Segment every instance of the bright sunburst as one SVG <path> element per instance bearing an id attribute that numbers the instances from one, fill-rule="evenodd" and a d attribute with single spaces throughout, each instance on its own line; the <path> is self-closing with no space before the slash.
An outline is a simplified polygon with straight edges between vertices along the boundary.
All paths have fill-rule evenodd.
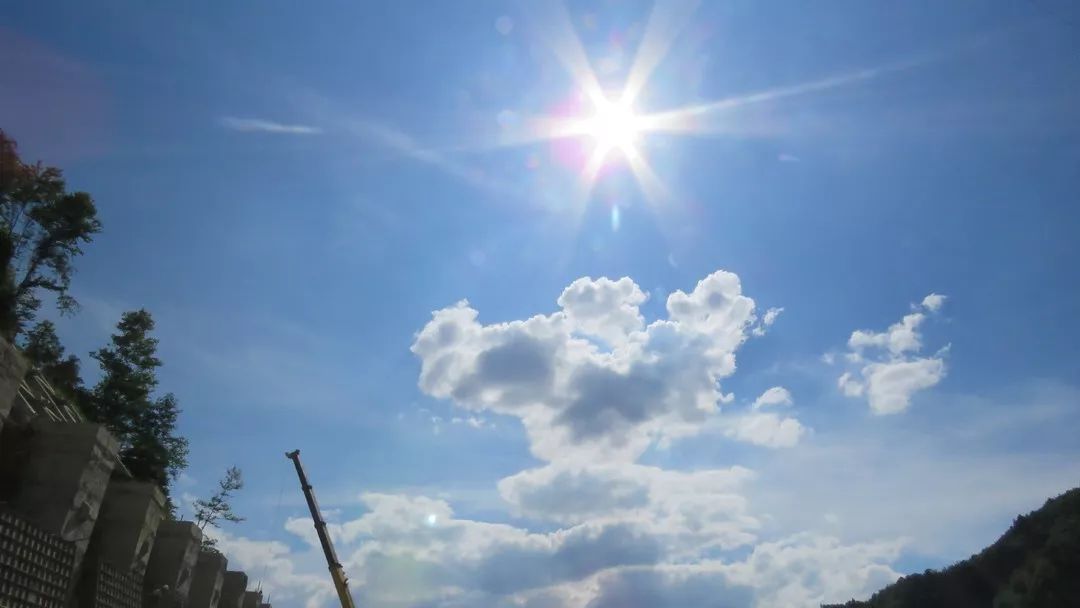
<path id="1" fill-rule="evenodd" d="M 735 128 L 730 120 L 718 122 L 717 118 L 739 107 L 793 97 L 874 78 L 882 73 L 906 68 L 918 63 L 912 61 L 878 67 L 787 86 L 656 112 L 639 112 L 634 104 L 644 91 L 652 73 L 663 60 L 676 36 L 690 21 L 699 2 L 692 0 L 676 0 L 655 5 L 622 88 L 610 94 L 605 92 L 564 7 L 559 3 L 544 3 L 549 10 L 536 12 L 537 30 L 575 82 L 578 97 L 570 104 L 576 110 L 568 115 L 565 107 L 549 114 L 534 115 L 517 127 L 507 129 L 498 145 L 527 145 L 535 142 L 578 138 L 588 147 L 581 173 L 582 192 L 587 197 L 605 165 L 615 159 L 626 164 L 641 187 L 647 203 L 670 201 L 672 194 L 653 170 L 647 156 L 646 138 L 649 134 L 664 133 L 671 135 L 706 135 L 732 132 Z M 576 104 L 585 101 L 584 109 Z"/>
<path id="2" fill-rule="evenodd" d="M 613 102 L 599 95 L 593 101 L 593 114 L 579 123 L 578 130 L 592 139 L 594 143 L 593 155 L 597 162 L 602 162 L 611 151 L 618 151 L 628 156 L 633 154 L 635 145 L 641 132 L 642 122 L 629 103 L 623 101 Z"/>

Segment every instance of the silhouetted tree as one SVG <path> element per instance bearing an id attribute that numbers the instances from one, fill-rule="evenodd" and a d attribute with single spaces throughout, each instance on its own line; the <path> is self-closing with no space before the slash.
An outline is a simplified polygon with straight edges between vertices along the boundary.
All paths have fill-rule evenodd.
<path id="1" fill-rule="evenodd" d="M 38 294 L 42 291 L 54 292 L 59 311 L 66 313 L 75 310 L 77 303 L 68 291 L 73 271 L 73 259 L 82 253 L 81 245 L 90 241 L 101 229 L 93 201 L 86 192 L 68 193 L 60 170 L 40 163 L 26 164 L 18 156 L 16 142 L 0 130 L 0 273 L 0 334 L 11 342 L 35 316 L 42 303 Z"/>
<path id="2" fill-rule="evenodd" d="M 231 500 L 233 493 L 243 488 L 243 482 L 241 470 L 234 466 L 227 469 L 224 477 L 218 482 L 219 490 L 207 500 L 199 499 L 194 500 L 195 514 L 195 520 L 200 530 L 205 531 L 207 526 L 220 527 L 218 522 L 225 521 L 236 523 L 242 522 L 245 518 L 236 514 L 232 509 Z M 216 550 L 217 541 L 204 534 L 202 544 L 205 550 Z"/>
<path id="3" fill-rule="evenodd" d="M 149 312 L 141 309 L 124 313 L 111 340 L 111 344 L 91 354 L 101 367 L 102 377 L 87 397 L 86 412 L 91 419 L 105 424 L 120 442 L 122 460 L 136 478 L 156 482 L 168 496 L 168 485 L 187 464 L 188 441 L 176 433 L 176 423 L 180 410 L 174 396 L 170 394 L 155 398 L 154 393 L 158 383 L 156 373 L 162 362 L 156 357 L 157 339 L 150 335 L 154 328 L 154 322 Z"/>
<path id="4" fill-rule="evenodd" d="M 82 380 L 80 376 L 80 360 L 74 355 L 65 355 L 65 350 L 55 332 L 55 326 L 51 321 L 45 320 L 38 323 L 23 336 L 21 347 L 24 355 L 44 376 L 54 388 L 61 392 L 64 397 L 79 402 L 82 391 Z"/>

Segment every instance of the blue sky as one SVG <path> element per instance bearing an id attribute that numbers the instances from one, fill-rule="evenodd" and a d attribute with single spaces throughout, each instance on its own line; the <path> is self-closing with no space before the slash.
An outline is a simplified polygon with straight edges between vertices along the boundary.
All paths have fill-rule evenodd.
<path id="1" fill-rule="evenodd" d="M 1080 400 L 1076 281 L 1080 150 L 1080 13 L 1066 2 L 714 3 L 573 2 L 565 5 L 471 3 L 184 4 L 41 2 L 0 9 L 0 126 L 19 141 L 22 155 L 62 167 L 71 187 L 93 193 L 106 229 L 81 258 L 73 289 L 84 310 L 60 325 L 68 349 L 82 356 L 102 344 L 123 310 L 146 306 L 159 322 L 163 388 L 178 395 L 193 455 L 177 494 L 205 495 L 227 465 L 241 466 L 248 484 L 236 505 L 249 521 L 224 531 L 229 562 L 262 580 L 276 606 L 330 605 L 332 600 L 285 451 L 298 447 L 336 532 L 357 596 L 378 606 L 609 606 L 632 593 L 654 606 L 700 604 L 706 596 L 745 606 L 805 605 L 866 595 L 901 573 L 949 564 L 992 541 L 1015 515 L 1078 483 Z M 634 106 L 639 117 L 678 115 L 661 130 L 641 117 L 631 150 L 655 177 L 644 181 L 618 145 L 588 178 L 594 145 L 588 77 L 611 99 L 647 72 Z M 554 139 L 551 121 L 578 131 Z M 772 387 L 773 403 L 752 405 Z"/>

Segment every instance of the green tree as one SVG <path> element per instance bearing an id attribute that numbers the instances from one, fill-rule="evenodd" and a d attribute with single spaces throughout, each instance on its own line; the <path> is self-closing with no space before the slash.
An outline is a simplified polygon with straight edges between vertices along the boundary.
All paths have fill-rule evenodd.
<path id="1" fill-rule="evenodd" d="M 245 518 L 236 514 L 232 508 L 231 501 L 233 493 L 243 488 L 243 482 L 241 470 L 234 466 L 227 469 L 224 477 L 218 482 L 219 490 L 207 500 L 199 499 L 194 500 L 195 514 L 195 521 L 200 530 L 205 531 L 207 526 L 218 528 L 221 521 L 236 523 L 242 522 Z M 208 537 L 204 534 L 202 543 L 204 550 L 216 550 L 217 541 Z"/>
<path id="2" fill-rule="evenodd" d="M 23 354 L 44 376 L 55 389 L 72 401 L 79 401 L 83 389 L 80 374 L 80 360 L 74 355 L 65 355 L 65 350 L 55 332 L 55 326 L 49 319 L 38 323 L 24 335 L 21 346 Z"/>
<path id="3" fill-rule="evenodd" d="M 78 305 L 68 291 L 74 270 L 73 259 L 82 254 L 81 246 L 89 241 L 102 229 L 91 196 L 84 192 L 68 193 L 60 170 L 40 163 L 26 164 L 18 156 L 16 142 L 0 130 L 0 273 L 0 333 L 11 342 L 35 316 L 42 303 L 39 295 L 42 291 L 53 292 L 58 309 L 63 313 L 73 312 Z"/>
<path id="4" fill-rule="evenodd" d="M 180 410 L 173 394 L 154 397 L 158 382 L 156 374 L 161 362 L 156 355 L 158 340 L 151 336 L 155 323 L 148 311 L 142 309 L 124 313 L 108 346 L 90 354 L 101 366 L 102 377 L 87 397 L 86 412 L 91 419 L 105 424 L 120 442 L 122 460 L 135 478 L 156 482 L 168 496 L 168 485 L 187 465 L 188 441 L 177 434 L 176 425 Z"/>

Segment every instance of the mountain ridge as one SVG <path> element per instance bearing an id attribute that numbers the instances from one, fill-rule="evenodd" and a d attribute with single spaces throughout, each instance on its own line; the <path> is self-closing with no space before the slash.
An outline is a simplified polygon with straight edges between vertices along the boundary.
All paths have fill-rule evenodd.
<path id="1" fill-rule="evenodd" d="M 1048 500 L 1041 508 L 1016 518 L 1010 527 L 998 540 L 975 555 L 939 571 L 931 570 L 906 576 L 877 592 L 868 600 L 825 605 L 821 608 L 1057 608 L 1080 607 L 1080 486 Z"/>

